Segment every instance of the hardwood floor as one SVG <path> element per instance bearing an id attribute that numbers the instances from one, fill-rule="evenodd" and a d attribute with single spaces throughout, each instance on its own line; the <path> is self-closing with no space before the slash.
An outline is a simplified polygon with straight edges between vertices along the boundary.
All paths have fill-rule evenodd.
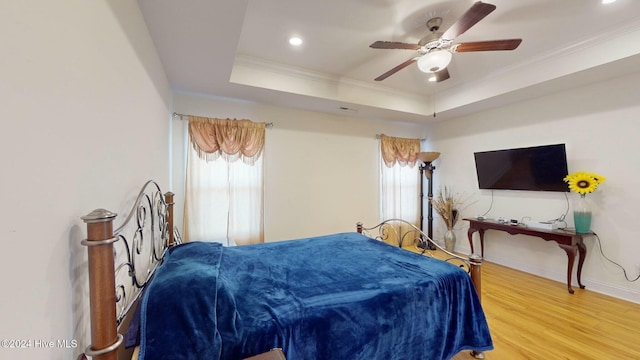
<path id="1" fill-rule="evenodd" d="M 553 360 L 560 359 L 582 360 L 597 359 L 601 360 L 640 359 L 640 305 L 607 296 L 574 286 L 575 294 L 567 293 L 566 284 L 550 280 L 495 264 L 486 261 L 483 265 L 482 282 L 482 302 L 494 342 L 494 350 L 485 353 L 485 359 L 490 360 L 549 359 Z M 473 359 L 467 350 L 454 356 L 453 360 L 464 360 Z"/>

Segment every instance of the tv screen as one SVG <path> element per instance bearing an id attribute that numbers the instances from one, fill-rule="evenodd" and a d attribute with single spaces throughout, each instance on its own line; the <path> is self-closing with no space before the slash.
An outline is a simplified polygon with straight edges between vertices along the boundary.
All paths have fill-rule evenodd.
<path id="1" fill-rule="evenodd" d="M 519 190 L 548 191 L 569 192 L 568 186 L 563 180 L 568 173 L 565 144 L 550 145 L 480 152 L 474 152 L 479 189 Z"/>

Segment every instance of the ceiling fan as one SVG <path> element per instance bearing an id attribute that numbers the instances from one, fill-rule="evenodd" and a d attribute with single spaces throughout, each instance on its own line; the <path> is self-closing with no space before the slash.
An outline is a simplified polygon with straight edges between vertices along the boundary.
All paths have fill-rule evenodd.
<path id="1" fill-rule="evenodd" d="M 450 77 L 447 67 L 452 57 L 452 53 L 485 51 L 514 50 L 520 45 L 523 39 L 511 39 L 471 42 L 452 44 L 455 39 L 496 9 L 495 5 L 478 1 L 471 6 L 450 28 L 443 33 L 438 31 L 442 22 L 442 18 L 438 17 L 428 20 L 426 24 L 431 33 L 423 38 L 416 44 L 388 41 L 377 41 L 369 46 L 375 49 L 399 49 L 416 50 L 419 54 L 379 76 L 374 80 L 381 81 L 417 61 L 420 70 L 427 73 L 434 73 L 436 83 L 445 80 Z"/>

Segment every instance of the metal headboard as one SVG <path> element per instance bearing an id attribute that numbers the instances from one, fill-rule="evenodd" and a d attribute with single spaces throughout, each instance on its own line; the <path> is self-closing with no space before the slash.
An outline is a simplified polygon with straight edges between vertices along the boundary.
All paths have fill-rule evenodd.
<path id="1" fill-rule="evenodd" d="M 119 241 L 114 244 L 114 255 L 116 262 L 115 274 L 116 278 L 116 302 L 118 309 L 117 322 L 119 326 L 153 275 L 157 267 L 162 261 L 169 246 L 169 228 L 167 222 L 167 215 L 168 205 L 158 184 L 153 181 L 148 181 L 140 191 L 132 208 L 125 220 L 114 232 Z M 122 273 L 126 270 L 122 284 L 118 280 L 123 278 Z M 131 297 L 127 296 L 127 286 L 131 292 Z"/>
<path id="2" fill-rule="evenodd" d="M 472 268 L 472 264 L 477 265 L 481 264 L 481 257 L 477 255 L 472 255 L 465 257 L 458 255 L 447 250 L 432 239 L 420 229 L 413 224 L 403 219 L 388 219 L 372 227 L 366 228 L 361 223 L 357 223 L 358 232 L 368 237 L 401 247 L 412 244 L 421 250 L 421 254 L 434 257 L 432 253 L 427 251 L 430 243 L 448 256 L 441 260 L 453 263 L 463 268 L 470 273 Z"/>
<path id="3" fill-rule="evenodd" d="M 82 218 L 88 226 L 88 237 L 81 243 L 89 248 L 90 288 L 92 284 L 91 271 L 97 274 L 99 283 L 108 286 L 113 283 L 115 288 L 109 293 L 116 303 L 111 305 L 102 303 L 93 308 L 92 303 L 92 323 L 94 319 L 94 312 L 100 312 L 102 317 L 106 314 L 111 314 L 115 306 L 115 325 L 117 330 L 153 276 L 154 272 L 163 260 L 168 248 L 182 242 L 179 232 L 173 225 L 173 193 L 162 193 L 159 185 L 154 180 L 149 180 L 142 187 L 123 223 L 116 230 L 111 230 L 117 214 L 104 209 L 97 209 Z M 85 351 L 86 356 L 97 356 L 111 352 L 118 348 L 123 340 L 123 335 L 115 333 L 115 341 L 111 340 L 105 345 L 102 339 L 96 344 L 95 336 L 92 332 L 92 343 Z M 97 300 L 105 297 L 101 290 L 97 290 L 97 283 L 91 291 L 101 292 L 95 295 Z M 113 259 L 109 259 L 104 250 L 112 252 Z M 112 274 L 107 274 L 113 263 Z M 97 268 L 96 262 L 103 267 Z M 105 309 L 108 305 L 112 309 Z M 110 328 L 106 332 L 113 332 Z M 101 330 L 101 326 L 95 326 Z"/>

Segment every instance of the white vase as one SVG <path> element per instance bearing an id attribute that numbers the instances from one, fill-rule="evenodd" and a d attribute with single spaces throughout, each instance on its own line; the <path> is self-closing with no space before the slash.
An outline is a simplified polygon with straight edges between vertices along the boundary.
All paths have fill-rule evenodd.
<path id="1" fill-rule="evenodd" d="M 450 229 L 445 232 L 444 237 L 444 241 L 445 249 L 450 252 L 453 252 L 455 248 L 456 240 L 456 236 L 452 229 Z"/>
<path id="2" fill-rule="evenodd" d="M 591 206 L 590 200 L 586 198 L 586 195 L 580 195 L 574 206 L 574 212 L 573 210 L 575 232 L 579 234 L 587 234 L 591 232 L 590 226 L 592 217 Z"/>

